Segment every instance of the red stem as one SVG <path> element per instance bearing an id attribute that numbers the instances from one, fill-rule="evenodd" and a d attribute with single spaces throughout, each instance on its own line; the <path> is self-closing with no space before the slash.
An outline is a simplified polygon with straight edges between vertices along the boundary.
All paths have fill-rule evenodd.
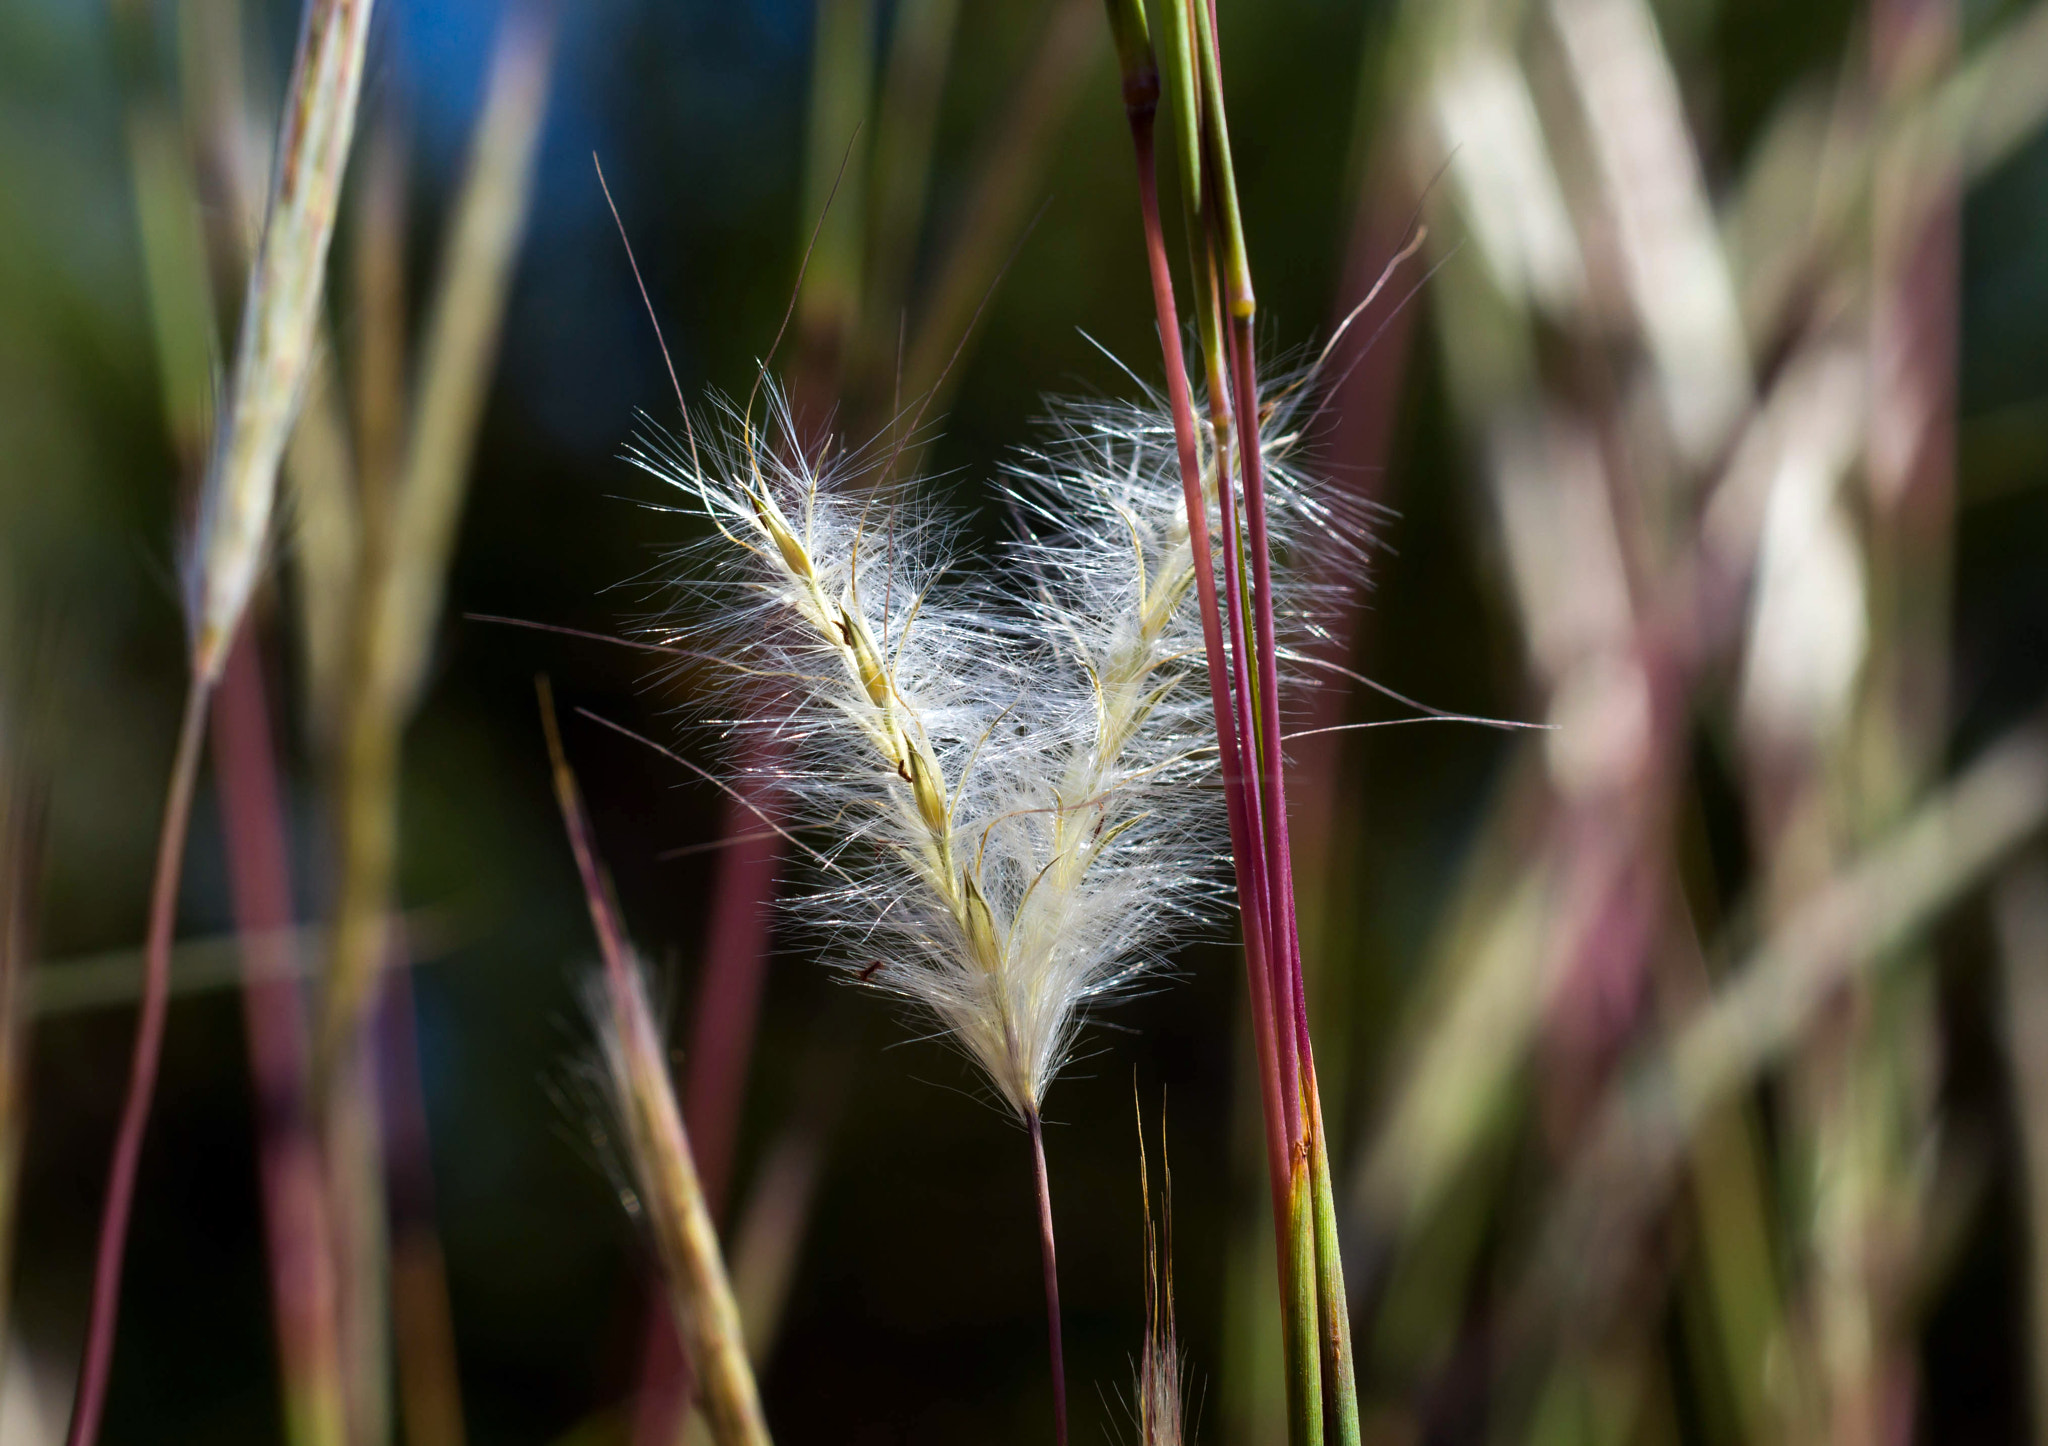
<path id="1" fill-rule="evenodd" d="M 1218 480 L 1226 535 L 1225 580 L 1229 598 L 1234 675 L 1241 718 L 1247 719 L 1243 734 L 1248 758 L 1247 806 L 1259 844 L 1250 851 L 1246 871 L 1254 874 L 1261 906 L 1255 923 L 1265 931 L 1281 1107 L 1280 1114 L 1287 1156 L 1299 1150 L 1302 1140 L 1299 1047 L 1291 1021 L 1299 1011 L 1298 948 L 1291 950 L 1281 930 L 1283 916 L 1291 935 L 1293 916 L 1290 871 L 1273 867 L 1274 836 L 1269 822 L 1273 787 L 1263 774 L 1265 758 L 1276 751 L 1277 722 L 1267 722 L 1268 705 L 1277 720 L 1276 683 L 1268 656 L 1258 656 L 1271 632 L 1270 569 L 1264 550 L 1262 508 L 1258 528 L 1251 527 L 1250 465 L 1258 443 L 1256 392 L 1247 406 L 1241 391 L 1233 397 L 1235 454 L 1246 477 L 1246 517 L 1254 568 L 1253 622 L 1248 626 L 1243 615 L 1244 589 L 1236 500 L 1226 459 L 1218 459 Z M 1238 377 L 1240 348 L 1235 327 L 1225 333 L 1232 382 Z M 1255 698 L 1249 657 L 1259 669 Z M 1217 220 L 1212 206 L 1206 209 L 1213 233 Z M 1266 626 L 1254 634 L 1263 611 Z M 1283 880 L 1287 897 L 1278 896 Z"/>
<path id="2" fill-rule="evenodd" d="M 1284 1128 L 1270 972 L 1251 809 L 1247 805 L 1246 786 L 1249 780 L 1235 719 L 1201 476 L 1194 417 L 1172 282 L 1158 206 L 1152 111 L 1131 105 L 1127 96 L 1138 174 L 1144 238 L 1181 472 L 1233 852 L 1238 878 L 1247 974 L 1260 1079 L 1276 1228 L 1284 1228 L 1286 1166 L 1283 1150 Z M 1226 470 L 1219 461 L 1219 484 Z"/>
<path id="3" fill-rule="evenodd" d="M 189 685 L 160 832 L 146 944 L 144 986 L 127 1091 L 117 1132 L 99 1232 L 85 1346 L 66 1446 L 94 1446 L 101 1423 L 112 1360 L 124 1257 L 137 1175 L 160 1062 L 168 1001 L 170 960 L 183 856 L 204 733 L 210 685 L 197 675 Z"/>
<path id="4" fill-rule="evenodd" d="M 292 1413 L 310 1413 L 339 1439 L 342 1421 L 336 1291 L 319 1145 L 308 1112 L 308 1038 L 297 978 L 290 854 L 261 664 L 253 626 L 245 626 L 225 664 L 210 723 L 233 907 L 243 965 L 242 1003 L 258 1122 L 259 1168 L 272 1296 L 285 1389 Z"/>
<path id="5" fill-rule="evenodd" d="M 1055 1238 L 1041 1119 L 1034 1109 L 1026 1116 L 1033 1154 L 1048 1321 L 1049 1342 L 1055 1418 L 1055 1446 L 1066 1446 L 1068 1438 L 1068 1421 Z"/>

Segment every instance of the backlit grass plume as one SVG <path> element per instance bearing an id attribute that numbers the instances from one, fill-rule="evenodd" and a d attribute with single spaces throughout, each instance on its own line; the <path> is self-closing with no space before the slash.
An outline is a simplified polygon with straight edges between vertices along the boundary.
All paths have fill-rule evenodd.
<path id="1" fill-rule="evenodd" d="M 1221 832 L 1201 784 L 1215 767 L 1203 697 L 1187 683 L 1201 646 L 1183 603 L 1194 577 L 1177 490 L 1168 495 L 1149 449 L 1087 425 L 1069 427 L 1056 451 L 1018 469 L 1013 488 L 1034 529 L 1014 546 L 1016 587 L 1006 590 L 953 569 L 951 530 L 905 487 L 863 488 L 863 458 L 842 454 L 822 464 L 787 447 L 782 405 L 771 398 L 766 430 L 728 412 L 737 430 L 713 441 L 635 451 L 641 466 L 687 490 L 720 530 L 708 551 L 691 555 L 686 586 L 709 593 L 711 623 L 692 645 L 726 664 L 741 727 L 771 730 L 789 745 L 775 779 L 801 828 L 816 835 L 820 885 L 800 904 L 844 968 L 927 1009 L 1027 1122 L 1070 1051 L 1083 1008 L 1129 984 L 1157 961 L 1174 925 L 1196 914 L 1210 892 Z"/>

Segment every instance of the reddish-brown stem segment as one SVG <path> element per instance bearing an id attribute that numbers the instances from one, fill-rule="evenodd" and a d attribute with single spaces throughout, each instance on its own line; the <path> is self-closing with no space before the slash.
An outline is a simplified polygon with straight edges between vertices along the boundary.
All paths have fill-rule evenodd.
<path id="1" fill-rule="evenodd" d="M 103 1207 L 84 1350 L 66 1446 L 90 1446 L 97 1440 L 111 1367 L 125 1249 L 137 1175 L 160 1062 L 170 983 L 170 959 L 184 850 L 203 739 L 210 687 L 197 675 L 189 685 L 162 822 L 152 892 L 145 956 L 144 986 L 127 1087 Z"/>
<path id="2" fill-rule="evenodd" d="M 1033 1151 L 1034 1179 L 1038 1209 L 1047 1313 L 1055 1421 L 1055 1446 L 1067 1446 L 1068 1422 L 1055 1238 L 1041 1118 L 1034 1109 L 1026 1117 Z"/>

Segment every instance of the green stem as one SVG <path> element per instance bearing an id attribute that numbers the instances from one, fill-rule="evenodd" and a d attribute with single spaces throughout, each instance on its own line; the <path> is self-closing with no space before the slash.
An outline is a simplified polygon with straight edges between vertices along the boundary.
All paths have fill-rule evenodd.
<path id="1" fill-rule="evenodd" d="M 1282 1302 L 1285 1340 L 1290 1443 L 1294 1446 L 1323 1446 L 1323 1412 L 1320 1353 L 1318 1349 L 1317 1250 L 1314 1192 L 1307 1152 L 1297 1152 L 1292 1158 L 1289 1183 L 1289 1214 L 1286 1238 L 1285 1291 Z"/>
<path id="2" fill-rule="evenodd" d="M 1334 1416 L 1335 1441 L 1340 1446 L 1359 1446 L 1361 1435 L 1353 1349 L 1333 1187 L 1313 1060 L 1305 1053 L 1304 1088 L 1309 1107 L 1309 1147 L 1316 1247 L 1317 1296 L 1321 1320 L 1322 1383 Z"/>

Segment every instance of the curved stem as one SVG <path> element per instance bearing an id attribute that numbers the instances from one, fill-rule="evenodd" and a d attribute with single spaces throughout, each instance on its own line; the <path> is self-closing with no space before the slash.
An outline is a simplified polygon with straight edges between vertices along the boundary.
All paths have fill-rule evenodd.
<path id="1" fill-rule="evenodd" d="M 126 1243 L 137 1174 L 160 1062 L 169 991 L 171 951 L 184 850 L 211 686 L 203 676 L 195 676 L 189 686 L 161 828 L 146 943 L 144 986 L 127 1091 L 117 1132 L 101 1220 L 85 1346 L 66 1446 L 92 1446 L 98 1436 L 110 1372 Z"/>
<path id="2" fill-rule="evenodd" d="M 1026 1115 L 1033 1153 L 1046 1296 L 1055 1421 L 1055 1446 L 1067 1446 L 1068 1424 L 1055 1240 L 1041 1118 L 1034 1109 Z"/>

